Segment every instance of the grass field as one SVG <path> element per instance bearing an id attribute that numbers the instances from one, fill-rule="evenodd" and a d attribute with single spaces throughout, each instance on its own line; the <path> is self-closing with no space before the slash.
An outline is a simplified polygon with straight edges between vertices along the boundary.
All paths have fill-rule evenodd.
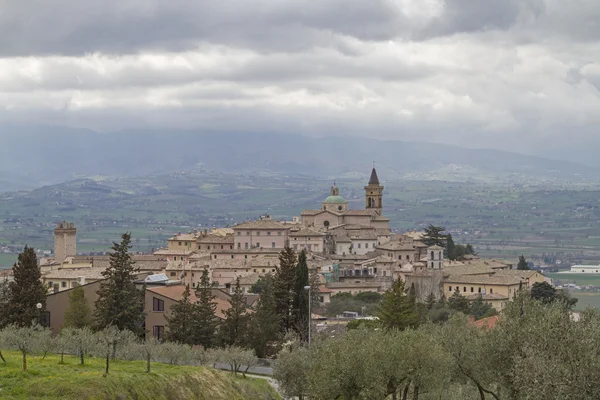
<path id="1" fill-rule="evenodd" d="M 574 291 L 570 292 L 571 296 L 577 298 L 578 302 L 575 307 L 575 311 L 580 311 L 585 309 L 589 307 L 594 308 L 600 310 L 600 293 L 592 292 L 577 292 Z"/>
<path id="2" fill-rule="evenodd" d="M 59 356 L 52 354 L 43 359 L 38 356 L 28 357 L 29 372 L 23 372 L 20 352 L 2 352 L 8 363 L 0 363 L 0 399 L 7 399 L 112 399 L 146 399 L 150 400 L 193 399 L 219 400 L 240 399 L 281 399 L 266 380 L 236 377 L 229 373 L 202 367 L 176 366 L 158 363 L 153 363 L 151 373 L 145 373 L 145 361 L 112 361 L 109 377 L 103 377 L 104 360 L 89 358 L 84 366 L 78 365 L 76 357 L 65 357 L 65 364 L 59 364 Z"/>
<path id="3" fill-rule="evenodd" d="M 587 285 L 596 286 L 600 286 L 600 274 L 595 275 L 591 274 L 581 274 L 559 273 L 548 273 L 547 276 L 553 279 L 556 284 L 559 280 L 561 284 L 572 283 L 581 286 L 589 286 Z"/>

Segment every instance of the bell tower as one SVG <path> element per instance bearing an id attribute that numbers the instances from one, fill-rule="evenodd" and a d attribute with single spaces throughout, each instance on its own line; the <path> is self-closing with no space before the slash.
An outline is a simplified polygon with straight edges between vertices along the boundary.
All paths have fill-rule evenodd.
<path id="1" fill-rule="evenodd" d="M 374 166 L 367 186 L 364 187 L 365 191 L 366 205 L 366 210 L 375 210 L 378 215 L 382 216 L 382 198 L 383 194 L 384 186 L 380 185 L 376 170 Z"/>

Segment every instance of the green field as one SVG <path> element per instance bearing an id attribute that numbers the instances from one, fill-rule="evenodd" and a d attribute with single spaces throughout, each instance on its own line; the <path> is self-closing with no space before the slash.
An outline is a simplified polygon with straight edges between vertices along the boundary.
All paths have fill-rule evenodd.
<path id="1" fill-rule="evenodd" d="M 112 399 L 145 399 L 149 400 L 194 399 L 218 400 L 241 399 L 260 399 L 271 400 L 280 398 L 266 380 L 249 378 L 235 377 L 229 373 L 202 367 L 181 366 L 153 363 L 151 373 L 145 373 L 145 361 L 112 361 L 109 377 L 103 377 L 104 360 L 89 358 L 84 366 L 78 365 L 76 357 L 65 357 L 65 364 L 59 364 L 59 356 L 50 353 L 44 360 L 38 356 L 28 358 L 29 372 L 23 372 L 20 352 L 3 352 L 8 363 L 0 363 L 0 399 L 7 399 Z"/>
<path id="2" fill-rule="evenodd" d="M 551 273 L 545 275 L 552 278 L 554 283 L 560 282 L 561 284 L 571 283 L 575 284 L 579 286 L 600 286 L 600 274 L 595 275 L 591 274 Z"/>

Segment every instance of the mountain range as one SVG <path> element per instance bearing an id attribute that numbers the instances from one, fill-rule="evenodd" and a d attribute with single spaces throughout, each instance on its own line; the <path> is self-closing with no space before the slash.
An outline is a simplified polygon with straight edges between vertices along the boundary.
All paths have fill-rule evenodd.
<path id="1" fill-rule="evenodd" d="M 227 173 L 297 174 L 333 177 L 368 173 L 373 162 L 389 178 L 417 175 L 442 178 L 448 174 L 460 174 L 467 178 L 485 175 L 494 176 L 521 176 L 548 179 L 596 179 L 599 169 L 570 162 L 486 149 L 468 149 L 456 146 L 420 142 L 386 141 L 354 136 L 331 136 L 318 138 L 292 134 L 250 133 L 211 133 L 191 131 L 153 131 L 131 130 L 107 133 L 57 126 L 16 126 L 2 125 L 0 129 L 0 191 L 28 189 L 85 177 L 127 177 L 200 168 Z"/>

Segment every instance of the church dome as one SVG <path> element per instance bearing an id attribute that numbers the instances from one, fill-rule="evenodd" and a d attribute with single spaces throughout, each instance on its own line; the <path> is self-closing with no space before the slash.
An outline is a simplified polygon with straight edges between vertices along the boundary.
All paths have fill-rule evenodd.
<path id="1" fill-rule="evenodd" d="M 342 197 L 343 196 L 338 195 L 330 195 L 325 199 L 324 203 L 335 204 L 344 204 L 348 202 Z"/>

